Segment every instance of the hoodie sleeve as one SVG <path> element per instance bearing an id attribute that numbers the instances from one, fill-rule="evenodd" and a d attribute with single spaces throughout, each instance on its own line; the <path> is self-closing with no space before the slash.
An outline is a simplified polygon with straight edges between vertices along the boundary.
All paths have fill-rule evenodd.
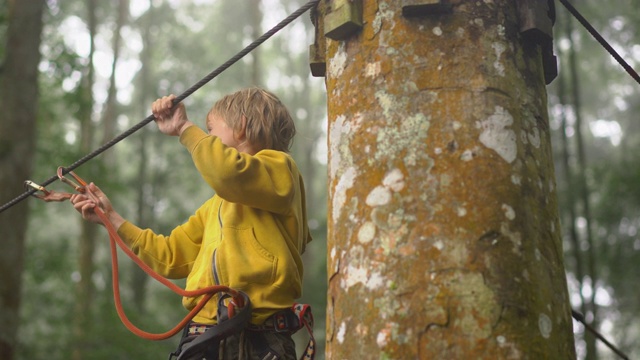
<path id="1" fill-rule="evenodd" d="M 168 236 L 156 234 L 151 229 L 142 229 L 127 221 L 120 226 L 118 233 L 136 255 L 154 270 L 165 277 L 174 279 L 185 278 L 190 272 L 201 246 L 204 226 L 203 216 L 209 207 L 211 199 L 199 209 L 183 224 L 175 228 Z"/>
<path id="2" fill-rule="evenodd" d="M 281 214 L 289 211 L 295 194 L 299 190 L 298 177 L 292 172 L 292 160 L 289 155 L 283 152 L 272 150 L 264 150 L 254 155 L 239 152 L 234 148 L 224 145 L 219 138 L 207 134 L 197 126 L 191 126 L 183 132 L 180 138 L 181 143 L 189 150 L 195 165 L 206 182 L 211 186 L 218 196 L 228 201 L 239 203 L 247 206 Z"/>

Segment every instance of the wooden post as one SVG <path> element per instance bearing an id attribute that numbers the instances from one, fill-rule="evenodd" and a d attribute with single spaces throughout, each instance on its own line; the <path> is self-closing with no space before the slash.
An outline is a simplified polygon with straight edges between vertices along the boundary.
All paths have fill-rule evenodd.
<path id="1" fill-rule="evenodd" d="M 362 1 L 362 28 L 336 40 L 327 38 L 325 55 L 329 126 L 329 171 L 327 359 L 575 359 L 570 307 L 563 263 L 541 46 L 521 36 L 516 1 L 378 1 Z"/>

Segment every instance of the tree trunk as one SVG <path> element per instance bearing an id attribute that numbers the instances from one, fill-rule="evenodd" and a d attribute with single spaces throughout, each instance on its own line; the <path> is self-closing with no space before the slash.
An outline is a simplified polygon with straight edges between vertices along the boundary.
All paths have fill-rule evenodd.
<path id="1" fill-rule="evenodd" d="M 0 67 L 0 107 L 2 111 L 0 117 L 0 192 L 0 203 L 4 204 L 23 191 L 23 181 L 30 177 L 32 170 L 32 161 L 35 151 L 35 128 L 38 105 L 38 65 L 41 57 L 39 49 L 43 24 L 42 18 L 45 1 L 15 1 L 8 2 L 8 25 L 6 31 L 4 58 Z M 21 295 L 21 278 L 22 274 L 28 213 L 28 202 L 24 201 L 0 213 L 0 239 L 2 239 L 2 251 L 0 251 L 0 353 L 3 359 L 10 360 L 14 358 L 17 341 Z"/>
<path id="2" fill-rule="evenodd" d="M 585 275 L 585 257 L 584 252 L 580 243 L 580 237 L 578 233 L 576 225 L 578 212 L 576 198 L 576 188 L 579 188 L 576 183 L 573 169 L 570 163 L 570 143 L 566 133 L 568 128 L 566 111 L 570 105 L 567 99 L 564 79 L 568 78 L 572 88 L 580 85 L 577 76 L 575 47 L 571 45 L 568 50 L 567 57 L 568 61 L 567 68 L 571 69 L 568 73 L 560 75 L 558 86 L 558 91 L 559 101 L 563 108 L 563 112 L 561 116 L 562 158 L 561 164 L 566 178 L 566 189 L 565 194 L 567 205 L 567 228 L 570 230 L 568 235 L 573 249 L 572 253 L 575 261 L 575 275 L 577 282 L 578 290 L 577 294 L 580 300 L 580 311 L 585 315 L 589 313 L 591 308 L 585 298 L 582 291 L 586 277 Z M 592 333 L 585 330 L 583 336 L 586 346 L 586 359 L 595 359 L 596 344 L 596 340 Z M 573 31 L 572 18 L 565 10 L 558 13 L 560 21 L 564 23 L 564 36 L 573 44 L 572 35 Z M 574 100 L 578 99 L 578 105 L 580 104 L 579 95 L 579 90 L 570 89 Z M 579 109 L 574 109 L 577 113 Z M 581 116 L 576 114 L 576 117 Z"/>
<path id="3" fill-rule="evenodd" d="M 84 352 L 89 346 L 92 325 L 91 304 L 93 300 L 94 290 L 93 282 L 95 242 L 98 231 L 97 225 L 80 219 L 81 225 L 81 233 L 78 241 L 78 278 L 75 291 L 75 299 L 73 325 L 72 359 L 79 360 L 86 358 Z M 92 91 L 94 79 L 93 57 L 95 49 L 95 38 L 97 26 L 96 10 L 97 0 L 87 0 L 88 24 L 90 39 L 90 47 L 87 68 L 83 76 L 79 90 L 81 95 L 78 116 L 80 123 L 80 153 L 85 154 L 90 152 L 93 145 L 94 129 L 91 119 L 93 112 L 93 96 Z M 96 162 L 95 161 L 85 167 L 84 177 L 88 179 L 94 179 Z"/>
<path id="4" fill-rule="evenodd" d="M 127 20 L 129 15 L 129 0 L 119 0 L 118 5 L 118 12 L 115 29 L 112 34 L 112 43 L 113 59 L 111 69 L 111 73 L 107 95 L 107 98 L 104 107 L 102 119 L 103 128 L 104 128 L 102 143 L 105 143 L 112 139 L 115 135 L 116 114 L 117 96 L 116 76 L 117 64 L 120 56 L 121 44 L 121 37 L 120 32 Z M 106 155 L 110 153 L 105 153 Z"/>
<path id="5" fill-rule="evenodd" d="M 329 132 L 329 189 L 327 351 L 328 358 L 355 358 L 367 353 L 379 358 L 422 359 L 575 359 L 570 309 L 564 269 L 540 47 L 521 39 L 514 1 L 453 1 L 452 13 L 411 18 L 402 17 L 401 1 L 363 1 L 363 30 L 341 41 L 328 40 L 326 53 Z"/>
<path id="6" fill-rule="evenodd" d="M 262 12 L 260 7 L 262 2 L 261 0 L 248 1 L 251 30 L 251 40 L 256 39 L 262 35 L 261 25 L 262 21 Z M 251 52 L 252 63 L 251 66 L 251 83 L 255 86 L 261 86 L 262 82 L 262 77 L 260 63 L 260 49 L 258 48 Z"/>
<path id="7" fill-rule="evenodd" d="M 140 55 L 140 61 L 142 65 L 139 74 L 139 80 L 138 84 L 139 92 L 139 97 L 138 101 L 140 110 L 140 118 L 145 118 L 149 111 L 151 100 L 148 95 L 154 93 L 153 87 L 150 82 L 150 68 L 152 61 L 152 49 L 151 30 L 154 20 L 155 9 L 152 1 L 149 1 L 149 8 L 142 18 L 142 34 L 143 48 Z M 147 174 L 149 171 L 149 166 L 147 146 L 149 137 L 149 129 L 146 127 L 139 130 L 139 156 L 138 173 L 136 181 L 137 205 L 136 223 L 143 227 L 151 227 L 153 215 L 153 209 L 148 197 L 153 196 L 153 187 L 145 191 L 149 186 Z M 131 280 L 130 284 L 133 295 L 133 303 L 138 313 L 145 314 L 145 301 L 147 292 L 148 276 L 145 272 L 136 265 L 131 267 Z"/>

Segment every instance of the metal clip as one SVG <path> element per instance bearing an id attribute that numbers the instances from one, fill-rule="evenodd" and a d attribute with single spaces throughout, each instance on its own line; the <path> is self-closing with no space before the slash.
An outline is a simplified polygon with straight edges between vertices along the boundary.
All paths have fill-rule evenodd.
<path id="1" fill-rule="evenodd" d="M 73 194 L 64 192 L 51 191 L 40 185 L 27 179 L 24 183 L 25 188 L 31 188 L 42 192 L 43 195 L 32 193 L 31 195 L 47 202 L 56 201 L 58 202 L 70 199 Z M 67 172 L 79 183 L 77 183 L 67 178 L 63 175 L 64 167 L 59 167 L 57 170 L 57 176 L 62 182 L 74 188 L 75 191 L 84 194 L 86 193 L 86 187 L 87 183 L 81 178 L 71 171 Z"/>
<path id="2" fill-rule="evenodd" d="M 87 184 L 83 179 L 76 175 L 72 170 L 67 173 L 72 176 L 76 180 L 81 184 L 79 184 L 65 177 L 63 173 L 65 168 L 61 166 L 57 170 L 57 175 L 60 181 L 74 188 L 77 192 L 84 193 L 86 192 L 85 187 Z"/>
<path id="3" fill-rule="evenodd" d="M 31 195 L 46 202 L 56 201 L 58 202 L 66 200 L 70 198 L 73 194 L 62 192 L 49 191 L 45 187 L 38 184 L 32 181 L 28 180 L 24 182 L 25 189 L 32 188 L 42 192 L 45 195 L 40 195 L 33 192 Z"/>

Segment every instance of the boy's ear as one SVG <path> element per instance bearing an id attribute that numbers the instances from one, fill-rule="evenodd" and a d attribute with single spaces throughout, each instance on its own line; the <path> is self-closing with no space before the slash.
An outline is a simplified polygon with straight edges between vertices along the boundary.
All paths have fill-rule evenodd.
<path id="1" fill-rule="evenodd" d="M 246 137 L 246 128 L 247 120 L 245 116 L 243 115 L 242 114 L 241 121 L 241 127 L 239 131 L 237 133 L 237 139 L 240 140 L 244 140 Z"/>

